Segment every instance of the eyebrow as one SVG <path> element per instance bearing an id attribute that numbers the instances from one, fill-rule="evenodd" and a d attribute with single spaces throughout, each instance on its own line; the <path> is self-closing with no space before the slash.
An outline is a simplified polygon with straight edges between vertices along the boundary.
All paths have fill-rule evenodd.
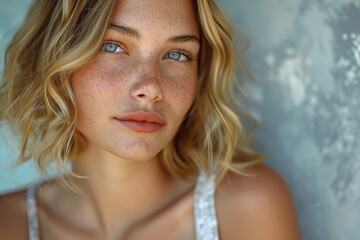
<path id="1" fill-rule="evenodd" d="M 121 34 L 136 38 L 136 39 L 140 39 L 140 33 L 134 29 L 129 27 L 119 25 L 112 23 L 110 23 L 109 29 L 113 30 Z M 167 41 L 170 42 L 187 42 L 192 41 L 200 44 L 200 40 L 197 36 L 193 35 L 180 35 L 178 36 L 174 36 L 168 39 Z"/>
<path id="2" fill-rule="evenodd" d="M 179 35 L 181 36 L 176 36 L 172 37 L 167 41 L 172 42 L 185 42 L 192 41 L 200 44 L 200 41 L 198 37 L 194 35 Z"/>
<path id="3" fill-rule="evenodd" d="M 116 32 L 133 37 L 139 39 L 140 37 L 140 35 L 136 30 L 129 27 L 121 26 L 122 25 L 117 25 L 113 23 L 110 23 L 109 29 L 115 30 Z"/>

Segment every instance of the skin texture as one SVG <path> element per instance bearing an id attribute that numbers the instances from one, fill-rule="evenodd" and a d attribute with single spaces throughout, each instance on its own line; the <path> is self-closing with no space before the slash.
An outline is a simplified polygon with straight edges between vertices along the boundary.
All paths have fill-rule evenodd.
<path id="1" fill-rule="evenodd" d="M 140 161 L 148 160 L 154 157 L 173 138 L 191 105 L 195 96 L 197 77 L 197 62 L 184 57 L 178 61 L 167 58 L 167 54 L 181 48 L 191 53 L 196 58 L 200 47 L 199 43 L 192 41 L 179 43 L 168 41 L 173 37 L 183 35 L 193 35 L 199 39 L 199 29 L 192 6 L 189 1 L 184 5 L 179 1 L 163 2 L 159 5 L 144 1 L 122 1 L 117 4 L 112 22 L 114 24 L 132 28 L 137 31 L 139 36 L 131 36 L 119 32 L 111 27 L 105 37 L 105 43 L 122 44 L 117 53 L 110 53 L 103 50 L 94 62 L 72 74 L 71 83 L 76 98 L 78 114 L 77 123 L 77 129 L 88 138 L 89 149 L 99 152 L 109 152 L 116 158 Z M 128 129 L 113 118 L 140 110 L 155 111 L 165 118 L 166 124 L 159 132 L 150 134 L 138 133 Z M 176 10 L 177 14 L 170 14 Z"/>
<path id="2" fill-rule="evenodd" d="M 192 104 L 196 90 L 197 74 L 197 56 L 201 45 L 193 39 L 200 38 L 199 26 L 191 0 L 148 1 L 144 0 L 124 0 L 117 2 L 111 23 L 136 30 L 137 34 L 111 29 L 107 32 L 103 49 L 95 60 L 72 74 L 71 83 L 75 96 L 78 111 L 77 128 L 86 138 L 87 147 L 74 160 L 73 169 L 77 174 L 88 177 L 77 182 L 86 190 L 86 195 L 78 196 L 62 187 L 55 180 L 43 185 L 37 192 L 40 239 L 195 239 L 195 231 L 193 211 L 193 203 L 195 176 L 188 182 L 175 179 L 162 168 L 159 162 L 158 153 L 171 141 Z M 228 173 L 216 191 L 216 205 L 221 239 L 275 239 L 280 240 L 301 239 L 291 196 L 283 180 L 272 170 L 264 165 L 248 170 L 254 177 L 246 177 Z M 0 196 L 0 239 L 27 239 L 26 190 Z M 125 127 L 114 118 L 137 110 L 155 111 L 164 118 L 166 125 L 154 133 L 137 133 Z M 170 59 L 168 54 L 180 50 L 191 56 L 191 60 L 183 55 L 178 59 Z M 184 41 L 173 41 L 175 36 L 193 36 L 192 40 Z M 108 52 L 115 46 L 116 51 L 112 53 Z"/>

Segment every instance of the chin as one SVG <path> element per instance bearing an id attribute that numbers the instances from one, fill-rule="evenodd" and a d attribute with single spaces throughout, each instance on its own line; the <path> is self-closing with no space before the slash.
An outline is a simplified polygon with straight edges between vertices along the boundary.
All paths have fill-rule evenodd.
<path id="1" fill-rule="evenodd" d="M 161 150 L 162 149 L 156 148 L 157 149 L 152 149 L 148 147 L 136 147 L 132 146 L 134 147 L 130 147 L 124 148 L 125 147 L 113 149 L 112 152 L 110 149 L 110 153 L 111 153 L 119 158 L 129 160 L 131 161 L 142 162 L 150 160 L 157 156 Z"/>
<path id="2" fill-rule="evenodd" d="M 131 161 L 138 162 L 143 162 L 148 161 L 152 159 L 158 155 L 158 153 L 153 154 L 138 152 L 135 153 L 131 152 L 133 153 L 128 153 L 116 154 L 119 158 Z"/>

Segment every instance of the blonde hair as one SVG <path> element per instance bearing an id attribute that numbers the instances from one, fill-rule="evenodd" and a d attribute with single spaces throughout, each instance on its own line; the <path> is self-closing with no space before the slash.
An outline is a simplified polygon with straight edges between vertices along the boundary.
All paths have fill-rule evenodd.
<path id="1" fill-rule="evenodd" d="M 38 0 L 33 2 L 23 24 L 14 36 L 5 53 L 5 64 L 0 94 L 0 119 L 5 120 L 20 143 L 19 164 L 33 159 L 41 171 L 46 174 L 46 167 L 53 161 L 60 180 L 71 189 L 77 189 L 70 181 L 70 176 L 79 177 L 65 166 L 82 148 L 82 136 L 75 129 L 76 110 L 73 92 L 69 83 L 70 75 L 73 71 L 87 64 L 94 59 L 102 45 L 105 33 L 110 22 L 116 0 L 85 0 L 81 1 L 71 0 L 54 1 Z M 230 170 L 240 173 L 247 167 L 262 161 L 264 157 L 248 148 L 246 133 L 238 115 L 232 104 L 236 100 L 231 90 L 234 78 L 234 48 L 232 39 L 233 27 L 213 0 L 198 0 L 196 5 L 201 29 L 201 50 L 199 64 L 198 91 L 193 105 L 174 139 L 161 152 L 162 165 L 173 175 L 185 179 L 190 174 L 200 170 L 210 174 L 215 165 L 219 166 L 218 181 Z M 61 174 L 62 167 L 69 175 Z"/>

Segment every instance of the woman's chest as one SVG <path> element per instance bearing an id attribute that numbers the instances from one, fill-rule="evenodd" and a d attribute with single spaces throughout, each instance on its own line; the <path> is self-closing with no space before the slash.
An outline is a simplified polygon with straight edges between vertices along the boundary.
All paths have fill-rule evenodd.
<path id="1" fill-rule="evenodd" d="M 95 229 L 80 227 L 82 223 L 69 224 L 69 221 L 65 221 L 53 215 L 49 212 L 39 210 L 39 230 L 40 240 L 74 239 L 79 240 L 132 240 L 150 240 L 159 239 L 182 240 L 184 239 L 195 240 L 196 236 L 194 212 L 194 206 L 193 197 L 186 197 L 151 215 L 139 221 L 114 228 L 116 230 L 106 234 L 102 231 L 98 230 L 102 228 Z"/>

